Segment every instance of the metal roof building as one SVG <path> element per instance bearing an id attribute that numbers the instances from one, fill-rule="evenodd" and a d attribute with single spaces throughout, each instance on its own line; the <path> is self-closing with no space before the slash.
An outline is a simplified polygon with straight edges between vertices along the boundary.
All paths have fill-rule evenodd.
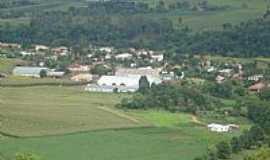
<path id="1" fill-rule="evenodd" d="M 48 68 L 42 67 L 15 67 L 15 69 L 13 71 L 13 75 L 18 76 L 24 76 L 33 77 L 37 77 L 39 78 L 40 77 L 40 73 L 43 69 L 44 70 L 48 71 Z"/>

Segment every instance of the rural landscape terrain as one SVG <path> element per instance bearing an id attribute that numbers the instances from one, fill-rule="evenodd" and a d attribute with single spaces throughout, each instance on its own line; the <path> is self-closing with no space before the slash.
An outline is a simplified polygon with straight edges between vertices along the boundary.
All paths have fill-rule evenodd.
<path id="1" fill-rule="evenodd" d="M 0 160 L 207 160 L 270 160 L 270 16 L 270 0 L 265 0 L 0 0 Z"/>

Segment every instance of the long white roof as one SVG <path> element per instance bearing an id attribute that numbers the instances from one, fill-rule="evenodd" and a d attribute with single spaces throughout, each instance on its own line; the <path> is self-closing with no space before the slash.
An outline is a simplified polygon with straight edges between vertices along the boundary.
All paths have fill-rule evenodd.
<path id="1" fill-rule="evenodd" d="M 115 85 L 117 86 L 124 85 L 128 87 L 132 87 L 137 88 L 139 87 L 139 81 L 141 77 L 142 76 L 136 75 L 134 76 L 102 76 L 98 81 L 98 85 L 104 85 L 111 86 Z M 150 84 L 154 83 L 158 84 L 161 83 L 161 80 L 157 78 L 152 78 L 154 77 L 147 76 L 147 78 Z"/>

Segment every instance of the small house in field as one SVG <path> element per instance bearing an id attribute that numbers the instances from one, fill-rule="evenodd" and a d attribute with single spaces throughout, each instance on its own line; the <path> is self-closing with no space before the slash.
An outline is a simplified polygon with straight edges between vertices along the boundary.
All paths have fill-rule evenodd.
<path id="1" fill-rule="evenodd" d="M 258 92 L 259 93 L 260 92 L 268 86 L 266 84 L 262 82 L 259 82 L 249 87 L 248 90 L 252 92 Z"/>
<path id="2" fill-rule="evenodd" d="M 213 124 L 209 124 L 207 127 L 210 131 L 214 132 L 223 133 L 232 131 L 233 129 L 237 129 L 241 128 L 239 126 L 234 124 L 224 125 L 212 123 Z"/>
<path id="3" fill-rule="evenodd" d="M 40 78 L 40 72 L 43 70 L 48 71 L 48 68 L 42 67 L 15 67 L 15 69 L 13 71 L 13 75 L 17 76 L 21 76 L 32 77 Z"/>

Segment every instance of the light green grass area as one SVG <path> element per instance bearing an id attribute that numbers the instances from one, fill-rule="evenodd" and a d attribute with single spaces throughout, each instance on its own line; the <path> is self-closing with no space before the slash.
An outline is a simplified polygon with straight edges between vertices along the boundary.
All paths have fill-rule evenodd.
<path id="1" fill-rule="evenodd" d="M 236 24 L 260 17 L 266 12 L 269 2 L 262 0 L 248 0 L 250 1 L 242 0 L 207 0 L 210 6 L 226 6 L 229 8 L 224 10 L 197 12 L 199 11 L 182 11 L 172 12 L 168 14 L 161 16 L 171 18 L 177 26 L 179 16 L 182 17 L 182 24 L 179 26 L 188 26 L 196 31 L 213 30 L 217 30 L 221 29 L 223 24 L 228 23 Z M 143 2 L 149 2 L 150 6 L 154 6 L 158 4 L 159 0 L 136 0 Z M 167 6 L 172 3 L 180 2 L 186 0 L 167 0 L 164 1 Z M 188 2 L 190 2 L 193 4 L 198 4 L 202 0 L 192 0 Z"/>
<path id="2" fill-rule="evenodd" d="M 46 78 L 34 78 L 30 77 L 16 76 L 12 76 L 12 75 L 0 80 L 0 86 L 25 86 L 30 85 L 28 86 L 34 85 L 53 85 L 57 86 L 62 85 L 74 85 L 79 84 L 79 83 L 72 81 L 68 79 L 64 79 Z"/>
<path id="3" fill-rule="evenodd" d="M 79 89 L 66 87 L 53 87 L 43 86 L 45 87 L 11 88 L 0 88 L 0 123 L 1 121 L 0 130 L 1 131 L 8 134 L 20 136 L 36 136 L 67 133 L 71 133 L 81 131 L 114 128 L 133 127 L 142 125 L 138 120 L 138 122 L 131 118 L 130 118 L 120 111 L 114 112 L 113 106 L 120 101 L 122 95 L 114 94 L 91 93 L 80 91 Z"/>
<path id="4" fill-rule="evenodd" d="M 194 158 L 207 152 L 207 147 L 212 147 L 217 143 L 223 140 L 228 140 L 233 136 L 240 135 L 241 130 L 237 130 L 230 133 L 219 134 L 211 132 L 204 126 L 195 123 L 192 115 L 184 113 L 171 113 L 164 111 L 153 111 L 133 110 L 123 111 L 114 107 L 124 97 L 130 96 L 126 94 L 116 94 L 92 93 L 81 91 L 80 88 L 68 87 L 54 87 L 44 86 L 42 87 L 36 87 L 0 88 L 0 132 L 22 137 L 17 138 L 7 137 L 0 137 L 0 152 L 8 159 L 14 158 L 15 154 L 19 152 L 30 152 L 38 155 L 45 160 L 83 160 L 87 159 L 102 160 L 165 160 L 177 160 L 181 159 L 188 160 L 193 160 Z"/>
<path id="5" fill-rule="evenodd" d="M 163 160 L 178 160 L 180 159 L 191 160 L 196 156 L 200 155 L 206 152 L 207 142 L 186 133 L 181 130 L 161 128 L 136 128 L 138 129 L 118 130 L 102 131 L 56 137 L 33 138 L 25 139 L 7 139 L 0 142 L 0 150 L 6 157 L 11 158 L 16 151 L 23 152 L 33 152 L 49 160 L 83 160 L 87 159 L 100 160 Z"/>
<path id="6" fill-rule="evenodd" d="M 1 72 L 4 73 L 11 73 L 17 62 L 17 60 L 2 58 L 0 58 L 0 74 Z"/>
<path id="7" fill-rule="evenodd" d="M 239 135 L 239 132 L 235 132 L 231 134 L 218 134 L 209 132 L 205 127 L 202 127 L 193 125 L 187 126 L 188 120 L 188 116 L 183 118 L 183 126 L 180 120 L 174 127 L 158 127 L 111 130 L 83 133 L 68 135 L 43 137 L 16 139 L 8 138 L 0 141 L 0 152 L 5 153 L 4 156 L 8 158 L 13 157 L 16 152 L 32 152 L 37 154 L 46 159 L 69 160 L 83 160 L 87 159 L 104 160 L 142 160 L 140 159 L 149 160 L 180 160 L 178 159 L 192 160 L 196 157 L 206 153 L 208 147 L 213 147 L 213 145 L 220 141 L 229 139 L 235 135 Z M 176 120 L 163 120 L 166 119 L 175 119 L 173 118 L 168 118 L 170 113 L 155 113 L 151 114 L 146 112 L 145 115 L 147 120 L 150 116 L 150 121 L 163 121 L 162 125 L 167 126 L 175 123 Z M 177 117 L 173 113 L 172 117 Z"/>

